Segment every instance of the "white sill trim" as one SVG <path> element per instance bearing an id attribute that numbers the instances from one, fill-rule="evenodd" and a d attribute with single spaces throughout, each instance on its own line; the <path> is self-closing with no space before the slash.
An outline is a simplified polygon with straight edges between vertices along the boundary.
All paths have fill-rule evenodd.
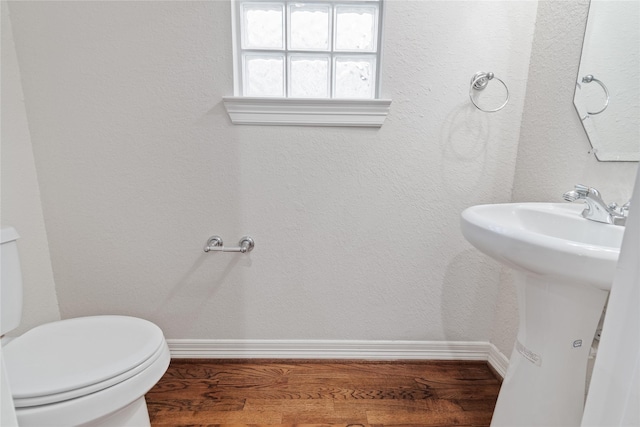
<path id="1" fill-rule="evenodd" d="M 223 102 L 233 124 L 256 125 L 286 125 L 309 126 L 338 126 L 361 127 L 381 127 L 389 111 L 391 100 L 384 99 L 362 100 L 326 99 L 263 98 L 228 96 L 223 98 Z"/>

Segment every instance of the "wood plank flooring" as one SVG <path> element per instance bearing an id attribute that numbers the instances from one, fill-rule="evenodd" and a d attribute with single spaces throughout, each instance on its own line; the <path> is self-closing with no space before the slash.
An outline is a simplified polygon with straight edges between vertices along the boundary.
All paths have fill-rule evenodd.
<path id="1" fill-rule="evenodd" d="M 428 361 L 406 362 L 269 360 L 195 360 L 175 359 L 161 380 L 146 396 L 152 427 L 183 426 L 358 426 L 489 426 L 500 386 L 500 382 L 484 362 L 444 361 Z"/>

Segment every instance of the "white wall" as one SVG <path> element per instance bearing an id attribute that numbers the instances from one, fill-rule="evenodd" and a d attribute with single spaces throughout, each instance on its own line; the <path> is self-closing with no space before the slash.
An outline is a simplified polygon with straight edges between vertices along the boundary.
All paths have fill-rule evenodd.
<path id="1" fill-rule="evenodd" d="M 541 1 L 538 6 L 536 28 L 531 55 L 528 83 L 521 128 L 512 198 L 513 202 L 538 201 L 563 202 L 562 194 L 580 183 L 598 188 L 607 202 L 616 201 L 621 205 L 630 199 L 638 163 L 598 162 L 593 154 L 588 140 L 573 106 L 573 95 L 578 70 L 589 3 L 585 0 L 572 1 Z M 509 355 L 514 342 L 517 329 L 517 305 L 512 273 L 505 270 L 502 274 L 498 305 L 491 340 L 504 354 Z"/>
<path id="2" fill-rule="evenodd" d="M 537 2 L 388 1 L 386 11 L 382 96 L 394 99 L 389 116 L 381 130 L 361 129 L 232 126 L 222 107 L 221 97 L 232 93 L 230 12 L 228 2 L 14 2 L 10 6 L 62 317 L 102 313 L 132 314 L 156 321 L 170 338 L 489 340 L 501 269 L 465 242 L 459 231 L 459 212 L 473 204 L 510 201 Z M 469 78 L 478 70 L 492 71 L 509 85 L 512 100 L 503 111 L 491 115 L 477 111 L 468 100 Z M 251 255 L 204 254 L 201 248 L 211 234 L 220 234 L 228 245 L 249 233 L 257 244 Z"/>
<path id="3" fill-rule="evenodd" d="M 19 334 L 37 325 L 60 318 L 46 232 L 44 222 L 39 189 L 24 104 L 23 93 L 7 4 L 3 1 L 1 5 L 1 65 L 1 124 L 0 128 L 1 154 L 0 178 L 1 188 L 0 220 L 2 227 L 9 226 L 15 227 L 21 236 L 19 247 L 21 257 L 24 287 L 24 308 L 21 326 L 10 334 Z"/>
<path id="4" fill-rule="evenodd" d="M 638 310 L 640 303 L 640 266 L 638 262 L 640 251 L 640 206 L 634 203 L 629 213 L 619 261 L 610 296 L 598 352 L 581 426 L 640 426 L 640 314 Z M 640 200 L 640 173 L 636 177 L 632 200 Z"/>

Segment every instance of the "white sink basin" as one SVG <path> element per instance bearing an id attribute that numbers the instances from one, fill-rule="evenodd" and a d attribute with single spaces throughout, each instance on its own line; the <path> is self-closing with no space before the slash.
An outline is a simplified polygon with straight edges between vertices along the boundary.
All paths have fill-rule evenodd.
<path id="1" fill-rule="evenodd" d="M 518 334 L 492 418 L 492 427 L 538 426 L 579 427 L 583 411 L 587 365 L 591 346 L 614 276 L 624 231 L 624 227 L 590 221 L 581 216 L 584 205 L 564 203 L 522 203 L 510 204 L 479 205 L 466 209 L 461 215 L 461 229 L 465 238 L 479 250 L 516 270 L 514 283 L 518 297 L 519 321 Z"/>
<path id="2" fill-rule="evenodd" d="M 461 223 L 462 233 L 468 241 L 481 251 L 513 268 L 538 275 L 591 284 L 601 289 L 610 290 L 620 250 L 624 227 L 611 225 L 588 220 L 580 216 L 584 206 L 580 204 L 556 203 L 516 203 L 507 204 L 478 205 L 466 209 L 462 214 Z"/>

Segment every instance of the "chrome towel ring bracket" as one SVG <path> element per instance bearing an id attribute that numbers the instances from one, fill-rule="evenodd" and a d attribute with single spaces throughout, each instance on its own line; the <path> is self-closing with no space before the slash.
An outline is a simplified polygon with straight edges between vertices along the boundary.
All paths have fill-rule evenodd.
<path id="1" fill-rule="evenodd" d="M 469 96 L 471 101 L 476 108 L 484 112 L 496 112 L 504 108 L 507 104 L 509 100 L 509 91 L 507 86 L 504 81 L 495 76 L 493 72 L 485 72 L 479 71 L 472 77 L 469 92 Z M 474 93 L 483 90 L 488 86 L 489 82 L 494 79 L 498 81 L 505 87 L 506 93 L 506 99 L 501 105 L 494 109 L 488 110 L 481 108 L 476 102 L 474 98 Z"/>
<path id="2" fill-rule="evenodd" d="M 599 110 L 595 112 L 587 111 L 587 115 L 594 115 L 599 114 L 606 110 L 609 104 L 610 99 L 610 95 L 608 89 L 604 83 L 600 80 L 589 74 L 590 75 L 585 75 L 582 79 L 582 83 L 588 83 L 595 82 L 601 86 L 605 94 L 606 99 L 603 107 Z M 581 86 L 577 83 L 577 87 L 581 89 Z"/>

